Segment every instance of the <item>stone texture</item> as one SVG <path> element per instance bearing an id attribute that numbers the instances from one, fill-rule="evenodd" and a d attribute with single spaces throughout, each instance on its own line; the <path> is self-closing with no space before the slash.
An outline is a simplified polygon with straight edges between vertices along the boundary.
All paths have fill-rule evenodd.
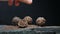
<path id="1" fill-rule="evenodd" d="M 60 34 L 60 26 L 48 26 L 42 27 L 34 25 L 28 25 L 28 27 L 24 28 L 18 28 L 18 26 L 5 25 L 3 26 L 2 24 L 0 27 L 0 34 Z M 34 26 L 34 27 L 33 28 L 33 26 Z"/>

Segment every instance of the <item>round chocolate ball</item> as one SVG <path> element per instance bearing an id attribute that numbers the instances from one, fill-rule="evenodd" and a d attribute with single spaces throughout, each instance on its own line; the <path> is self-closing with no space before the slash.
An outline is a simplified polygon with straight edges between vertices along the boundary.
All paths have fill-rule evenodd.
<path id="1" fill-rule="evenodd" d="M 18 25 L 19 27 L 24 28 L 28 26 L 28 25 L 27 21 L 22 19 L 23 20 L 19 20 Z"/>
<path id="2" fill-rule="evenodd" d="M 40 26 L 44 25 L 46 21 L 47 20 L 43 17 L 38 17 L 36 20 L 36 24 Z"/>
<path id="3" fill-rule="evenodd" d="M 29 23 L 27 24 L 32 24 L 32 20 L 33 21 L 31 17 L 29 16 L 25 16 L 24 19 L 25 20 Z"/>
<path id="4" fill-rule="evenodd" d="M 16 25 L 17 25 L 19 21 L 20 20 L 21 20 L 19 17 L 15 16 L 14 18 L 13 16 L 12 23 Z"/>

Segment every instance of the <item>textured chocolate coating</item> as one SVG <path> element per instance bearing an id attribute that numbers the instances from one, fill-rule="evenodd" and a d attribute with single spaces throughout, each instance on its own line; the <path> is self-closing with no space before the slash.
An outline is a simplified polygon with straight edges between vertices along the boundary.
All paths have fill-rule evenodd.
<path id="1" fill-rule="evenodd" d="M 22 21 L 21 19 L 18 23 L 18 26 L 23 28 L 28 26 L 28 25 L 27 21 L 26 21 L 22 19 Z"/>
<path id="2" fill-rule="evenodd" d="M 19 21 L 20 20 L 22 20 L 20 18 L 15 16 L 14 18 L 13 16 L 12 23 L 16 25 L 17 25 Z"/>
<path id="3" fill-rule="evenodd" d="M 25 16 L 24 19 L 25 20 L 29 23 L 27 24 L 32 24 L 32 20 L 33 21 L 31 17 L 29 16 Z"/>
<path id="4" fill-rule="evenodd" d="M 44 25 L 46 21 L 47 20 L 43 17 L 38 17 L 36 20 L 36 24 L 39 25 Z"/>

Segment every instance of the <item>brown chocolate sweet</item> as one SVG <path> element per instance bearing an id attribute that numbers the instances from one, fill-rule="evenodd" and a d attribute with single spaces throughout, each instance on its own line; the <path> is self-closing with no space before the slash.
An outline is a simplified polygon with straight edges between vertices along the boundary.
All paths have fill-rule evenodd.
<path id="1" fill-rule="evenodd" d="M 19 17 L 15 16 L 14 18 L 13 16 L 12 23 L 15 25 L 17 25 L 19 21 L 20 20 L 21 20 Z"/>
<path id="2" fill-rule="evenodd" d="M 24 28 L 28 26 L 28 25 L 27 21 L 22 19 L 23 20 L 19 20 L 18 25 L 19 27 Z"/>
<path id="3" fill-rule="evenodd" d="M 25 16 L 24 19 L 25 20 L 29 23 L 27 24 L 32 24 L 32 20 L 33 21 L 31 17 L 29 16 Z"/>
<path id="4" fill-rule="evenodd" d="M 46 21 L 47 20 L 43 17 L 38 17 L 36 20 L 36 24 L 40 26 L 44 25 Z"/>

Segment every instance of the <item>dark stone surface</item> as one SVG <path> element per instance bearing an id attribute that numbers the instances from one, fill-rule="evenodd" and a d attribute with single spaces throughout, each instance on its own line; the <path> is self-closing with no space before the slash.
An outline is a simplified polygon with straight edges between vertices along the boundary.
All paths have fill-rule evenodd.
<path id="1" fill-rule="evenodd" d="M 15 26 L 9 26 L 7 27 L 8 29 L 5 29 L 7 25 L 0 25 L 0 34 L 60 34 L 60 26 L 45 26 L 45 27 L 36 26 L 35 24 L 34 27 L 30 25 L 30 26 L 27 27 L 27 28 L 19 28 Z M 10 29 L 9 28 L 10 28 Z M 5 29 L 5 30 L 4 29 Z"/>

